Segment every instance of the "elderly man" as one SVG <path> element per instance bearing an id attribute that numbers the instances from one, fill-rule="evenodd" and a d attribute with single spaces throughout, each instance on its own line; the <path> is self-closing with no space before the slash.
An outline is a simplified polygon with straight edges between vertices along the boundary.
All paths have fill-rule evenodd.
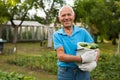
<path id="1" fill-rule="evenodd" d="M 79 42 L 83 42 L 92 43 L 94 42 L 91 36 L 86 30 L 87 29 L 77 27 L 77 26 L 72 23 L 74 23 L 75 15 L 74 11 L 73 11 L 72 7 L 65 5 L 67 6 L 63 6 L 59 11 L 58 16 L 59 20 L 63 26 L 61 29 L 55 32 L 54 32 L 53 36 L 54 48 L 56 50 L 58 61 L 58 80 L 90 80 L 90 78 L 89 71 L 84 71 L 84 68 L 83 70 L 79 68 L 79 67 L 76 63 L 76 62 L 81 64 L 84 63 L 88 63 L 94 61 L 96 61 L 98 59 L 99 51 L 97 51 L 97 53 L 93 51 L 94 52 L 88 52 L 84 54 L 79 56 L 77 54 L 76 56 L 77 44 Z"/>

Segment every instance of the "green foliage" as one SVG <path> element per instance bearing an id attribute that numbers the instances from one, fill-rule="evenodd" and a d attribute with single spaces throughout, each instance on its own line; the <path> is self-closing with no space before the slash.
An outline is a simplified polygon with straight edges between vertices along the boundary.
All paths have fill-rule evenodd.
<path id="1" fill-rule="evenodd" d="M 31 76 L 27 76 L 23 74 L 21 74 L 14 72 L 9 72 L 11 73 L 7 72 L 0 71 L 0 80 L 37 80 L 35 78 Z"/>
<path id="2" fill-rule="evenodd" d="M 8 15 L 7 9 L 3 2 L 3 1 L 0 0 L 0 9 L 1 7 L 0 12 L 0 26 L 3 22 L 4 23 L 8 20 L 8 16 L 5 15 Z"/>
<path id="3" fill-rule="evenodd" d="M 7 0 L 7 5 L 12 6 L 10 7 L 15 6 L 17 6 L 15 5 L 21 1 L 19 0 Z"/>
<path id="4" fill-rule="evenodd" d="M 120 9 L 120 1 L 118 0 L 75 0 L 74 6 L 75 4 L 74 8 L 76 15 L 76 22 L 80 22 L 86 26 L 87 24 L 91 29 L 93 24 L 94 24 L 98 31 L 97 35 L 101 35 L 105 37 L 103 38 L 106 38 L 106 36 L 112 39 L 114 39 L 118 38 L 118 36 L 120 29 L 119 24 L 120 26 L 120 11 L 119 13 Z M 94 31 L 92 31 L 93 33 L 94 35 Z"/>
<path id="5" fill-rule="evenodd" d="M 40 70 L 40 71 L 47 72 L 57 75 L 57 58 L 55 53 L 56 52 L 50 49 L 47 49 L 43 47 L 41 47 L 40 48 L 39 43 L 21 43 L 19 44 L 18 42 L 17 46 L 18 48 L 17 52 L 18 50 L 17 54 L 2 55 L 0 56 L 1 60 L 3 60 L 0 62 L 6 63 L 6 61 L 13 66 L 13 65 L 20 66 L 23 68 L 23 67 L 28 69 L 31 70 L 35 70 L 36 72 Z M 91 80 L 119 80 L 120 78 L 120 67 L 119 69 L 120 63 L 120 55 L 116 56 L 115 58 L 114 53 L 116 51 L 116 47 L 118 46 L 114 46 L 110 44 L 106 43 L 107 44 L 103 43 L 105 44 L 99 44 L 99 47 L 101 51 L 99 52 L 101 52 L 100 57 L 98 61 L 97 66 L 91 73 Z M 13 45 L 7 45 L 7 47 L 11 47 Z M 22 69 L 20 67 L 18 68 Z M 1 56 L 3 57 L 2 59 Z M 13 68 L 12 70 L 14 70 Z"/>
<path id="6" fill-rule="evenodd" d="M 120 71 L 119 73 L 120 69 L 119 67 L 120 65 L 120 56 L 116 56 L 116 57 L 112 55 L 112 56 L 108 54 L 101 54 L 100 58 L 98 62 L 97 68 L 95 70 L 91 72 L 91 76 L 92 80 L 108 80 L 106 79 L 111 80 L 119 80 L 120 78 Z"/>
<path id="7" fill-rule="evenodd" d="M 115 57 L 115 56 L 107 54 L 101 54 L 96 68 L 95 70 L 91 72 L 91 79 L 94 80 L 105 80 L 107 79 L 112 80 L 110 79 L 114 80 L 118 80 L 120 77 L 120 71 L 119 73 L 120 69 L 119 67 L 120 65 L 120 56 Z M 56 66 L 57 59 L 55 54 L 51 53 L 49 54 L 37 56 L 20 56 L 20 55 L 16 57 L 16 58 L 12 60 L 8 60 L 9 63 L 14 64 L 19 66 L 23 66 L 28 67 L 32 69 L 40 69 L 44 71 L 50 72 L 54 74 L 57 74 L 57 64 Z"/>
<path id="8" fill-rule="evenodd" d="M 57 66 L 56 62 L 57 64 L 57 59 L 55 54 L 51 53 L 50 53 L 46 55 L 32 56 L 26 56 L 18 55 L 14 58 L 10 60 L 8 60 L 8 63 L 13 64 L 20 66 L 30 67 L 28 68 L 32 69 L 40 69 L 47 72 L 53 72 L 51 73 L 56 74 L 57 70 Z"/>

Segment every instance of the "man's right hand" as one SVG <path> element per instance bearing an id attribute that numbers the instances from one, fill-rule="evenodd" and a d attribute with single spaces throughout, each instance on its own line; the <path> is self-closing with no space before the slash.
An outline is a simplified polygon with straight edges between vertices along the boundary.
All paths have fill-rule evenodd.
<path id="1" fill-rule="evenodd" d="M 95 50 L 91 50 L 89 51 L 88 51 L 81 55 L 82 61 L 82 63 L 86 63 L 90 62 L 95 61 L 97 56 L 97 52 Z"/>

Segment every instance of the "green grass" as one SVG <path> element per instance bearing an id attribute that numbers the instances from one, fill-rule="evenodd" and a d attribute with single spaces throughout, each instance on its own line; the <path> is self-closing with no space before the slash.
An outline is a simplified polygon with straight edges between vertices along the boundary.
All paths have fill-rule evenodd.
<path id="1" fill-rule="evenodd" d="M 21 73 L 27 75 L 33 76 L 37 78 L 39 80 L 49 80 L 47 79 L 52 80 L 56 80 L 56 78 L 57 76 L 52 74 L 39 69 L 33 69 L 33 70 L 29 68 L 24 67 L 24 66 L 22 67 L 10 64 L 9 65 L 6 61 L 9 59 L 14 58 L 15 55 L 17 54 L 22 55 L 37 56 L 45 54 L 55 53 L 56 52 L 52 49 L 49 49 L 45 46 L 43 46 L 41 47 L 39 42 L 35 42 L 33 43 L 17 43 L 17 52 L 15 53 L 10 54 L 9 51 L 10 50 L 12 50 L 14 46 L 13 44 L 9 43 L 5 43 L 4 48 L 5 53 L 4 55 L 0 55 L 0 60 L 1 58 L 0 63 L 0 70 L 10 72 L 16 72 Z M 117 45 L 115 45 L 115 46 L 110 43 L 104 43 L 104 44 L 102 43 L 97 44 L 99 45 L 101 52 L 102 53 L 109 54 L 113 54 L 115 53 L 117 49 Z"/>
<path id="2" fill-rule="evenodd" d="M 100 43 L 97 45 L 99 45 L 101 52 L 101 53 L 110 54 L 111 54 L 111 55 L 116 53 L 117 49 L 117 46 L 119 45 L 113 45 L 110 43 Z"/>
<path id="3" fill-rule="evenodd" d="M 17 66 L 6 63 L 7 60 L 13 58 L 15 58 L 13 57 L 17 54 L 21 55 L 25 55 L 36 56 L 44 54 L 48 54 L 55 51 L 52 50 L 54 49 L 49 49 L 45 47 L 42 47 L 38 44 L 40 43 L 17 43 L 17 53 L 15 53 L 9 54 L 9 50 L 13 49 L 14 45 L 10 43 L 6 43 L 4 46 L 4 55 L 0 55 L 0 60 L 1 58 L 0 63 L 0 70 L 10 72 L 16 72 L 32 76 L 36 77 L 38 80 L 49 80 L 47 79 L 52 80 L 56 80 L 56 75 L 50 74 L 52 73 L 45 72 L 41 70 L 32 70 L 28 68 Z"/>

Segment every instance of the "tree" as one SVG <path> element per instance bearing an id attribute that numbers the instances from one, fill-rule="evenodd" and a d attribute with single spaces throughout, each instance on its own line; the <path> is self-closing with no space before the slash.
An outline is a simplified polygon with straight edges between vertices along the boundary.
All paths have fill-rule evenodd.
<path id="1" fill-rule="evenodd" d="M 105 38 L 109 38 L 109 37 L 113 39 L 113 42 L 111 43 L 115 44 L 116 43 L 115 40 L 118 36 L 115 36 L 119 34 L 120 28 L 118 25 L 119 25 L 120 21 L 119 22 L 119 17 L 120 13 L 118 12 L 119 10 L 117 9 L 119 9 L 118 5 L 117 5 L 120 1 L 118 0 L 104 0 L 106 1 L 100 0 L 76 0 L 75 3 L 75 7 L 74 7 L 76 14 L 77 12 L 77 17 L 76 21 L 81 21 L 81 22 L 86 24 L 89 25 L 90 28 L 92 28 L 92 24 L 94 24 L 96 27 L 98 31 L 97 36 L 99 33 L 99 35 L 104 37 Z M 117 4 L 115 4 L 116 2 Z M 112 33 L 111 31 L 112 29 Z M 93 34 L 94 36 L 94 33 Z"/>
<path id="2" fill-rule="evenodd" d="M 25 19 L 28 14 L 28 9 L 29 11 L 32 7 L 34 3 L 34 0 L 28 1 L 30 0 L 26 0 L 23 2 L 18 1 L 20 0 L 7 0 L 7 3 L 5 3 L 9 6 L 7 6 L 8 10 L 8 12 L 10 16 L 9 19 L 10 17 L 10 21 L 12 25 L 12 26 L 14 29 L 14 34 L 13 43 L 16 43 L 17 41 L 18 30 L 18 26 L 21 26 L 22 23 Z M 20 19 L 21 21 L 19 25 L 16 25 L 14 22 L 15 19 Z"/>
<path id="3" fill-rule="evenodd" d="M 52 39 L 53 29 L 50 29 L 55 27 L 50 27 L 50 23 L 54 22 L 56 16 L 55 16 L 57 12 L 57 9 L 63 5 L 64 2 L 65 4 L 64 0 L 37 0 L 35 6 L 36 9 L 38 9 L 38 8 L 42 10 L 45 14 L 46 15 L 45 18 L 45 23 L 48 29 L 48 43 L 47 47 L 50 48 L 52 47 Z"/>
<path id="4" fill-rule="evenodd" d="M 86 27 L 87 24 L 91 30 L 91 33 L 92 35 L 97 37 L 98 33 L 100 32 L 97 24 L 101 24 L 101 17 L 104 15 L 102 14 L 104 10 L 100 11 L 102 10 L 100 8 L 104 7 L 103 1 L 99 0 L 95 1 L 97 0 L 76 0 L 74 5 L 75 5 L 74 9 L 76 14 L 76 22 L 80 22 Z M 95 42 L 97 42 L 96 40 Z"/>
<path id="5" fill-rule="evenodd" d="M 14 34 L 13 38 L 14 48 L 13 48 L 16 52 L 17 47 L 16 42 L 17 44 L 18 29 L 18 26 L 21 26 L 22 23 L 25 19 L 28 14 L 28 9 L 29 11 L 32 7 L 34 3 L 34 0 L 28 1 L 30 0 L 26 0 L 23 2 L 20 1 L 22 0 L 1 0 L 1 2 L 5 5 L 2 7 L 5 7 L 3 11 L 5 10 L 6 12 L 5 17 L 9 18 L 6 20 L 8 21 L 9 20 L 11 22 L 12 26 L 14 29 Z M 20 25 L 16 25 L 14 22 L 15 19 L 19 19 L 22 21 L 18 24 Z"/>

